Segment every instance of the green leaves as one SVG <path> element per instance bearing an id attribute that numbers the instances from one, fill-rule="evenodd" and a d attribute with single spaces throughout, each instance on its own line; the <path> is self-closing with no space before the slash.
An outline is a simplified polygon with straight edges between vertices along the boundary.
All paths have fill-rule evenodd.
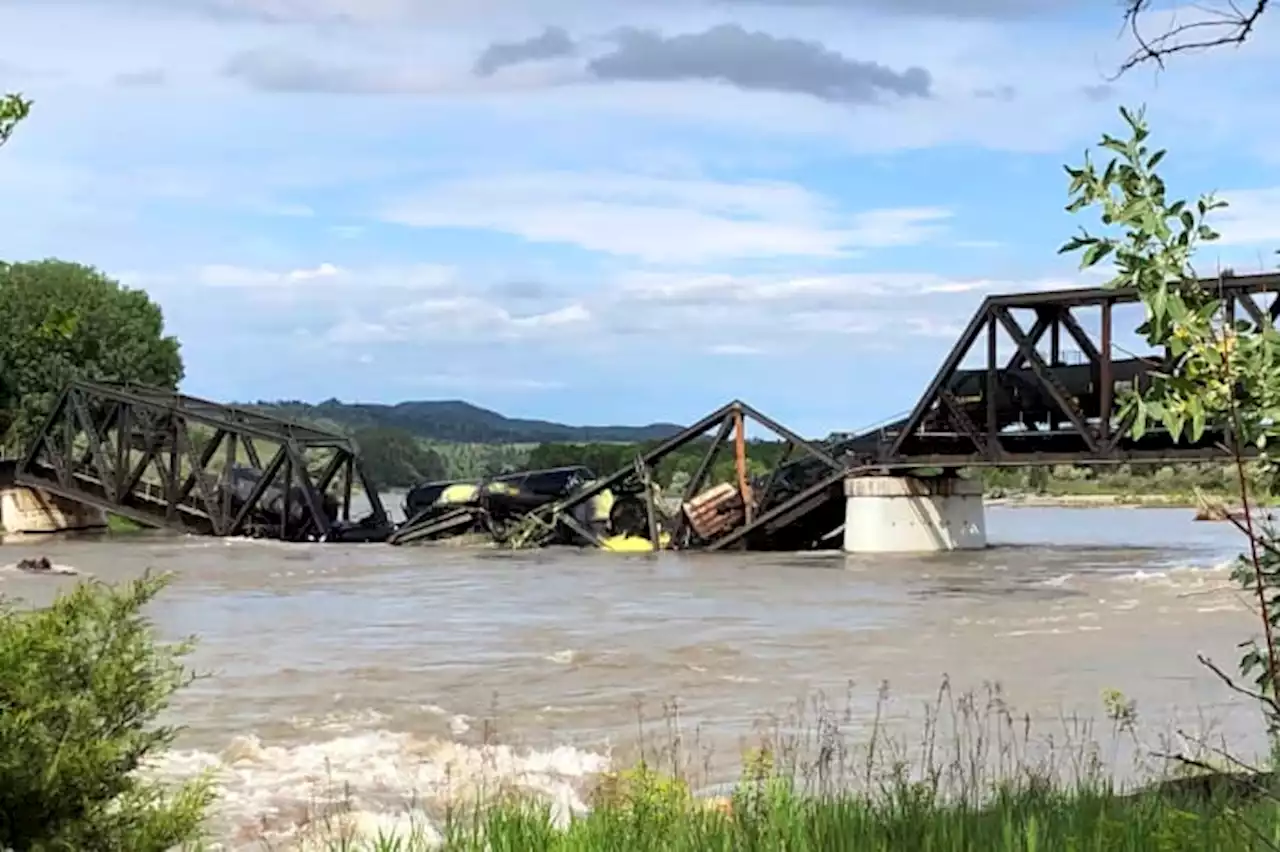
<path id="1" fill-rule="evenodd" d="M 43 610 L 23 611 L 0 604 L 0 849 L 50 850 L 78 849 L 163 852 L 197 837 L 211 796 L 207 785 L 196 781 L 169 792 L 135 773 L 147 759 L 170 747 L 177 730 L 156 723 L 173 693 L 191 681 L 181 662 L 191 644 L 159 645 L 143 612 L 164 586 L 166 579 L 147 577 L 116 588 L 84 582 Z"/>
<path id="2" fill-rule="evenodd" d="M 184 373 L 177 339 L 163 334 L 163 314 L 144 292 L 127 289 L 92 267 L 56 260 L 0 265 L 0 374 L 0 441 L 11 431 L 10 442 L 20 445 L 47 413 L 55 395 L 73 378 L 140 383 L 174 388 Z"/>
<path id="3" fill-rule="evenodd" d="M 1145 143 L 1149 135 L 1143 111 L 1120 110 L 1131 136 L 1123 140 L 1104 133 L 1097 147 L 1113 155 L 1100 173 L 1086 155 L 1082 168 L 1067 167 L 1071 212 L 1094 207 L 1106 232 L 1097 236 L 1084 232 L 1068 241 L 1059 252 L 1080 252 L 1082 269 L 1110 256 L 1117 271 L 1107 286 L 1134 288 L 1145 307 L 1146 319 L 1138 330 L 1152 347 L 1169 353 L 1165 364 L 1148 374 L 1151 385 L 1143 392 L 1122 398 L 1122 415 L 1132 418 L 1131 435 L 1141 438 L 1154 423 L 1163 427 L 1173 440 L 1201 441 L 1210 430 L 1228 437 L 1238 447 L 1267 448 L 1280 426 L 1280 335 L 1270 322 L 1259 328 L 1226 315 L 1222 300 L 1201 285 L 1191 263 L 1197 248 L 1219 237 L 1207 221 L 1208 214 L 1227 205 L 1208 194 L 1192 205 L 1183 200 L 1168 201 L 1165 184 L 1155 170 L 1166 158 L 1165 150 L 1149 151 Z M 1266 695 L 1276 696 L 1280 669 L 1274 636 L 1280 632 L 1280 542 L 1275 531 L 1267 528 L 1257 535 L 1261 556 L 1240 562 L 1235 578 L 1258 602 L 1267 642 L 1247 643 L 1238 667 Z M 1265 703 L 1272 732 L 1280 736 L 1280 703 Z M 1273 486 L 1280 469 L 1266 458 L 1259 466 Z"/>
<path id="4" fill-rule="evenodd" d="M 12 93 L 0 96 L 0 147 L 8 142 L 17 126 L 21 122 L 29 116 L 32 102 L 19 94 Z"/>

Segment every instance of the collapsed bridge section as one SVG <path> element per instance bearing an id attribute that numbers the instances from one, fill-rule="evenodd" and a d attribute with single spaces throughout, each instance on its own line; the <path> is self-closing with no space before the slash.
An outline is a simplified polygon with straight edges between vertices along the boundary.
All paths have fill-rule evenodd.
<path id="1" fill-rule="evenodd" d="M 836 547 L 843 518 L 843 483 L 849 464 L 820 445 L 806 440 L 745 403 L 734 400 L 646 452 L 639 453 L 632 463 L 600 479 L 583 466 L 522 472 L 475 483 L 426 483 L 410 492 L 409 521 L 389 539 L 396 544 L 434 540 L 468 532 L 482 532 L 513 549 L 571 543 L 611 550 L 683 549 L 712 551 L 724 549 L 795 550 Z M 677 452 L 694 444 L 704 451 L 679 495 L 664 495 L 657 484 L 661 467 Z M 784 444 L 781 457 L 769 466 L 749 457 L 748 424 L 762 429 Z M 710 482 L 714 466 L 732 443 L 732 481 Z"/>
<path id="2" fill-rule="evenodd" d="M 351 541 L 384 539 L 392 528 L 375 486 L 366 476 L 354 441 L 345 436 L 291 422 L 245 408 L 225 405 L 153 387 L 76 381 L 66 386 L 18 465 L 15 483 L 103 509 L 142 524 L 197 535 L 262 537 L 288 541 Z M 370 510 L 361 520 L 352 519 L 352 494 L 361 488 Z"/>

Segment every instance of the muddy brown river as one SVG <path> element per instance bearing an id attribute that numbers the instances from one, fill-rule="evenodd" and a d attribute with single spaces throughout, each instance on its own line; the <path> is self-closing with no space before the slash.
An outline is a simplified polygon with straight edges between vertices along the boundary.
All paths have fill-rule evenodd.
<path id="1" fill-rule="evenodd" d="M 1007 700 L 1040 727 L 1061 728 L 1064 715 L 1102 716 L 1102 692 L 1118 688 L 1137 703 L 1144 725 L 1164 732 L 1181 726 L 1226 734 L 1239 749 L 1260 747 L 1257 715 L 1196 662 L 1203 652 L 1231 669 L 1254 622 L 1224 568 L 1241 544 L 1230 525 L 1193 522 L 1189 510 L 988 508 L 990 550 L 928 557 L 847 557 L 840 555 L 662 555 L 655 558 L 553 550 L 519 554 L 432 547 L 304 545 L 155 536 L 3 545 L 0 564 L 40 554 L 105 581 L 129 578 L 149 567 L 178 573 L 153 613 L 166 636 L 198 635 L 193 665 L 211 675 L 184 692 L 174 712 L 187 730 L 156 770 L 175 777 L 212 769 L 221 793 L 218 826 L 235 846 L 265 817 L 270 830 L 287 834 L 309 803 L 344 785 L 370 819 L 392 820 L 411 798 L 429 803 L 489 773 L 544 792 L 567 808 L 576 807 L 582 781 L 643 739 L 668 740 L 675 701 L 686 747 L 696 741 L 706 782 L 732 778 L 739 748 L 771 713 L 785 719 L 820 692 L 845 714 L 843 736 L 855 739 L 873 724 L 880 684 L 890 684 L 889 715 L 905 724 L 918 718 L 946 675 L 958 691 L 998 682 Z M 0 593 L 40 604 L 76 578 L 40 577 L 0 569 Z"/>

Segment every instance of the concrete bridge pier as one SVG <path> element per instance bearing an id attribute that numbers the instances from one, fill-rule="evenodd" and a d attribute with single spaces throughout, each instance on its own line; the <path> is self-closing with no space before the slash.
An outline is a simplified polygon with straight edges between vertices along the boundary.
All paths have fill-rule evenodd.
<path id="1" fill-rule="evenodd" d="M 844 484 L 846 503 L 843 550 L 848 553 L 911 553 L 982 549 L 987 545 L 982 483 L 955 477 L 928 480 L 907 476 L 848 477 Z"/>
<path id="2" fill-rule="evenodd" d="M 17 461 L 10 459 L 0 460 L 0 543 L 6 539 L 17 540 L 28 534 L 39 534 L 78 530 L 104 528 L 107 524 L 106 514 L 102 510 L 59 497 L 40 490 L 20 486 L 15 483 Z"/>

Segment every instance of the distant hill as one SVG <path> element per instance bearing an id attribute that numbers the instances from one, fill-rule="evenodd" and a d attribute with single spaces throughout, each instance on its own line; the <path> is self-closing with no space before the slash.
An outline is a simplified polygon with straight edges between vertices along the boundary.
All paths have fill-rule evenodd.
<path id="1" fill-rule="evenodd" d="M 296 401 L 258 402 L 252 407 L 292 419 L 301 420 L 345 431 L 373 428 L 392 428 L 404 430 L 422 439 L 441 442 L 497 444 L 542 443 L 632 443 L 665 439 L 685 428 L 677 424 L 659 423 L 642 426 L 573 426 L 546 421 L 509 418 L 496 412 L 462 401 L 409 401 L 393 405 L 373 404 L 350 404 L 331 399 L 317 404 Z"/>

